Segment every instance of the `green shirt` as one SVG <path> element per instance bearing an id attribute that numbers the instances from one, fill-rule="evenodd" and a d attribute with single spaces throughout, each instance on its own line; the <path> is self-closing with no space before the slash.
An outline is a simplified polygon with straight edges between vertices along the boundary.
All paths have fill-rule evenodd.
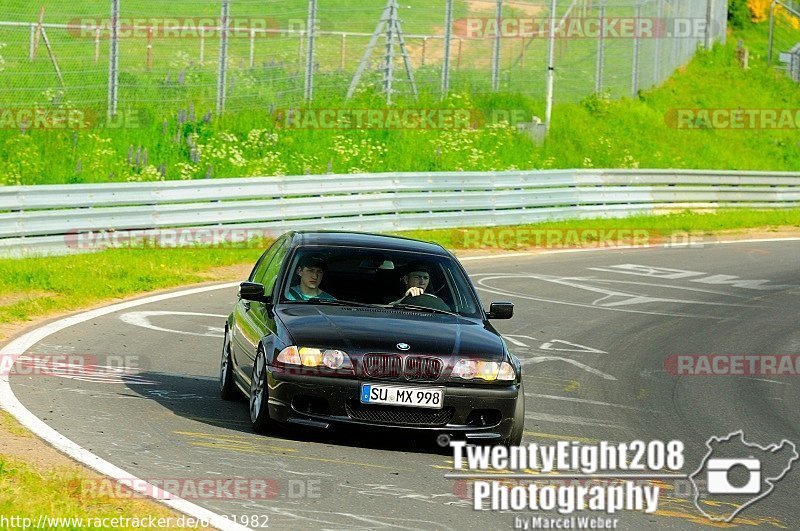
<path id="1" fill-rule="evenodd" d="M 295 301 L 302 301 L 314 299 L 331 300 L 336 300 L 336 298 L 326 292 L 320 290 L 319 294 L 311 296 L 305 295 L 299 287 L 300 286 L 294 286 L 289 289 L 287 295 L 287 299 Z"/>

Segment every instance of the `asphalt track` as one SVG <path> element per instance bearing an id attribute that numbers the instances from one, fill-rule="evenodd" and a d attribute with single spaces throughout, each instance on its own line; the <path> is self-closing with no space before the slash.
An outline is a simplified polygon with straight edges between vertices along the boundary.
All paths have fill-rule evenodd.
<path id="1" fill-rule="evenodd" d="M 742 429 L 748 440 L 763 445 L 787 439 L 800 444 L 800 386 L 796 377 L 674 376 L 665 371 L 665 359 L 674 354 L 800 354 L 800 241 L 733 243 L 690 248 L 620 250 L 496 257 L 463 261 L 485 301 L 510 300 L 516 304 L 515 319 L 495 323 L 523 364 L 527 404 L 524 443 L 552 444 L 559 440 L 593 441 L 682 440 L 686 447 L 686 475 L 694 471 L 706 453 L 706 440 Z M 219 400 L 217 378 L 223 321 L 235 299 L 236 288 L 229 287 L 138 306 L 87 321 L 51 334 L 26 352 L 33 357 L 70 353 L 96 360 L 98 367 L 137 363 L 140 368 L 131 374 L 97 367 L 90 375 L 11 374 L 11 388 L 22 404 L 45 423 L 87 450 L 141 479 L 268 478 L 276 489 L 263 499 L 229 499 L 202 497 L 188 500 L 222 515 L 250 516 L 274 529 L 511 529 L 517 512 L 473 511 L 465 482 L 443 477 L 452 471 L 452 457 L 432 440 L 376 436 L 370 433 L 281 430 L 269 437 L 251 433 L 246 404 Z M 685 529 L 712 525 L 693 505 L 686 480 L 663 481 L 658 513 L 618 512 L 619 529 Z M 763 499 L 741 512 L 735 525 L 800 528 L 800 464 Z"/>

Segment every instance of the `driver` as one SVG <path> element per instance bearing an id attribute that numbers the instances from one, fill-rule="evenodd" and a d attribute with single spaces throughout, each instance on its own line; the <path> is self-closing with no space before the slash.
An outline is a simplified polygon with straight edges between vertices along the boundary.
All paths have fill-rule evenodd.
<path id="1" fill-rule="evenodd" d="M 407 268 L 408 272 L 401 278 L 406 288 L 404 294 L 397 300 L 389 304 L 397 304 L 407 297 L 412 297 L 422 295 L 428 287 L 430 280 L 430 269 L 428 265 L 422 262 L 411 262 Z"/>
<path id="2" fill-rule="evenodd" d="M 299 285 L 293 286 L 288 290 L 287 299 L 291 300 L 300 301 L 308 300 L 312 298 L 326 300 L 337 300 L 333 296 L 319 288 L 323 278 L 325 270 L 327 269 L 325 261 L 322 257 L 313 255 L 306 255 L 299 261 L 296 273 L 300 278 Z"/>

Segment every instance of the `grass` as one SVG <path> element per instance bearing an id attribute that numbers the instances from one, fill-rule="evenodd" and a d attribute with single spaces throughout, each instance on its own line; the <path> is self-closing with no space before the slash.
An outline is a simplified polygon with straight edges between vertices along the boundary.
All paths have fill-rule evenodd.
<path id="1" fill-rule="evenodd" d="M 0 323 L 9 323 L 55 312 L 66 311 L 90 305 L 99 301 L 128 296 L 143 292 L 205 280 L 201 274 L 215 268 L 254 261 L 261 254 L 259 249 L 219 249 L 212 251 L 201 249 L 185 249 L 175 252 L 169 249 L 152 249 L 132 250 L 116 249 L 93 254 L 31 258 L 19 260 L 0 259 Z"/>
<path id="2" fill-rule="evenodd" d="M 0 410 L 0 427 L 13 436 L 18 437 L 29 438 L 33 437 L 32 433 L 24 428 L 16 421 L 12 415 L 3 410 Z"/>
<path id="3" fill-rule="evenodd" d="M 83 518 L 83 526 L 74 521 L 68 522 L 62 520 L 59 525 L 52 521 L 43 528 L 50 529 L 84 529 L 90 527 L 87 519 L 101 523 L 105 520 L 106 525 L 93 527 L 119 529 L 138 529 L 137 525 L 110 525 L 113 518 L 126 518 L 130 524 L 132 519 L 165 518 L 177 523 L 178 515 L 151 501 L 133 498 L 119 499 L 93 491 L 90 501 L 82 490 L 84 485 L 90 485 L 98 479 L 82 472 L 76 467 L 60 467 L 40 469 L 17 459 L 0 456 L 0 515 L 7 519 L 2 525 L 12 528 L 33 527 L 38 522 L 41 515 L 55 519 Z M 4 412 L 0 412 L 3 418 L 2 425 L 14 424 L 12 431 L 25 431 Z M 196 529 L 198 528 L 173 526 L 169 529 Z"/>

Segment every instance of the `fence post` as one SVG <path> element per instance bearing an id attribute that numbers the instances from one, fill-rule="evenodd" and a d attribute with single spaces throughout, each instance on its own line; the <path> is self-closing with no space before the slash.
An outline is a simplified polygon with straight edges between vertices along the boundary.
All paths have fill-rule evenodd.
<path id="1" fill-rule="evenodd" d="M 496 27 L 495 25 L 496 33 L 493 41 L 492 62 L 492 90 L 496 93 L 499 89 L 499 74 L 500 52 L 500 39 L 501 37 L 500 32 L 502 13 L 502 6 L 503 0 L 496 0 L 496 11 L 495 15 Z"/>
<path id="2" fill-rule="evenodd" d="M 254 58 L 255 38 L 256 32 L 255 28 L 250 28 L 249 51 L 249 67 L 252 69 L 254 66 Z"/>
<path id="3" fill-rule="evenodd" d="M 29 61 L 33 61 L 35 57 L 35 43 L 37 28 L 35 24 L 31 23 L 30 27 L 29 44 Z"/>
<path id="4" fill-rule="evenodd" d="M 551 0 L 550 11 L 550 29 L 548 53 L 547 89 L 546 100 L 545 129 L 547 134 L 549 133 L 552 119 L 552 112 L 554 96 L 554 74 L 555 68 L 554 63 L 556 38 L 555 37 L 556 14 L 557 0 Z"/>
<path id="5" fill-rule="evenodd" d="M 119 0 L 111 0 L 111 17 L 109 57 L 108 101 L 107 117 L 110 119 L 117 115 L 118 93 L 118 88 L 119 32 Z"/>
<path id="6" fill-rule="evenodd" d="M 773 0 L 771 3 L 770 10 L 769 32 L 768 47 L 768 65 L 771 66 L 772 64 L 773 53 L 774 39 L 775 17 L 775 11 L 777 4 L 777 0 Z"/>
<path id="7" fill-rule="evenodd" d="M 445 7 L 444 38 L 444 51 L 441 86 L 441 98 L 445 99 L 449 91 L 450 77 L 450 62 L 452 31 L 452 6 L 453 0 L 446 0 Z"/>
<path id="8" fill-rule="evenodd" d="M 205 52 L 205 26 L 200 27 L 199 44 L 199 66 L 203 66 L 204 62 Z"/>
<path id="9" fill-rule="evenodd" d="M 94 44 L 95 45 L 94 56 L 95 63 L 99 62 L 100 48 L 100 29 L 99 27 L 95 29 Z"/>
<path id="10" fill-rule="evenodd" d="M 149 26 L 147 32 L 146 57 L 146 68 L 148 72 L 151 71 L 152 65 L 153 36 L 153 26 Z"/>
<path id="11" fill-rule="evenodd" d="M 640 51 L 640 34 L 641 8 L 641 4 L 637 4 L 636 9 L 635 21 L 636 21 L 634 37 L 633 50 L 632 81 L 632 97 L 636 98 L 639 88 Z"/>
<path id="12" fill-rule="evenodd" d="M 605 19 L 605 11 L 606 7 L 603 3 L 599 9 L 599 21 L 598 40 L 597 53 L 596 76 L 596 83 L 595 92 L 599 94 L 603 91 L 604 59 L 604 41 Z"/>
<path id="13" fill-rule="evenodd" d="M 663 35 L 658 35 L 655 37 L 654 50 L 653 81 L 654 85 L 658 85 L 661 79 L 660 75 L 661 49 Z M 663 20 L 663 4 L 664 0 L 658 0 L 657 9 L 657 23 L 664 27 Z"/>
<path id="14" fill-rule="evenodd" d="M 346 64 L 346 33 L 343 32 L 341 35 L 340 50 L 340 70 L 344 71 Z"/>
<path id="15" fill-rule="evenodd" d="M 714 0 L 706 0 L 706 19 L 705 42 L 705 49 L 709 50 L 712 48 L 714 40 L 714 34 L 712 30 L 713 19 L 714 11 Z"/>
<path id="16" fill-rule="evenodd" d="M 307 39 L 305 83 L 305 99 L 310 102 L 313 98 L 313 75 L 314 67 L 315 37 L 316 13 L 317 5 L 316 0 L 309 0 L 308 6 L 307 25 Z"/>
<path id="17" fill-rule="evenodd" d="M 398 17 L 397 6 L 397 2 L 390 2 L 388 12 L 387 28 L 383 72 L 383 89 L 386 94 L 387 107 L 392 105 L 392 99 L 394 75 L 394 51 L 395 31 L 396 29 L 395 22 Z"/>
<path id="18" fill-rule="evenodd" d="M 220 23 L 220 40 L 219 61 L 217 85 L 217 93 L 216 110 L 218 115 L 223 113 L 225 106 L 226 99 L 227 75 L 227 52 L 228 40 L 229 18 L 229 0 L 222 0 Z"/>

